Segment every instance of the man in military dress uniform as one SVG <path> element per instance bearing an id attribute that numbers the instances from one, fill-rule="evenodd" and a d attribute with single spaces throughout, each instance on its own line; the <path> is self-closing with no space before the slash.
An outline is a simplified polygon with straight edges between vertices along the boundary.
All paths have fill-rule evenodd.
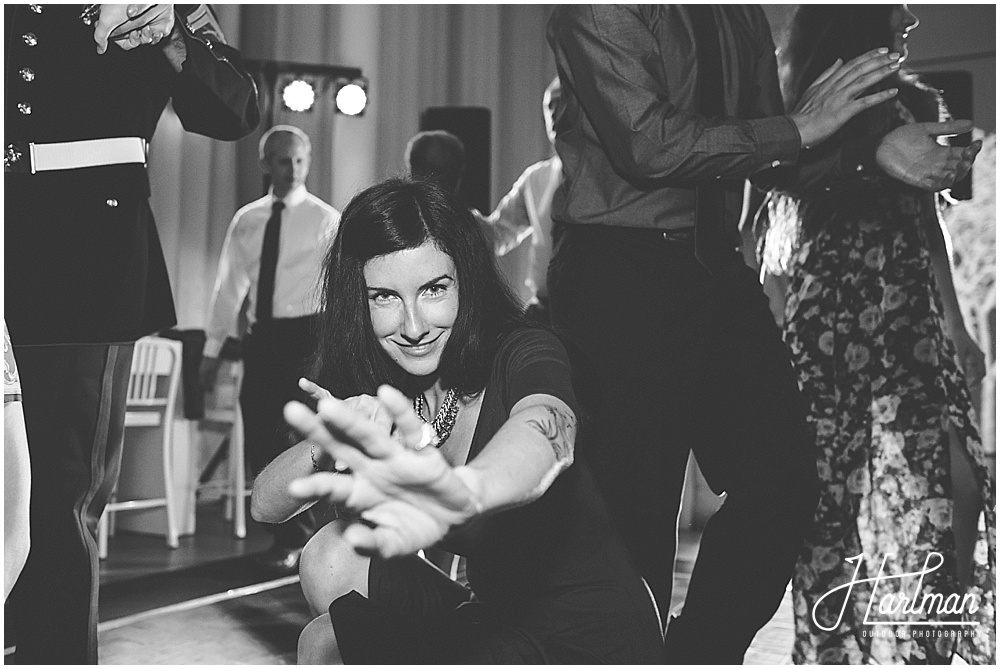
<path id="1" fill-rule="evenodd" d="M 5 10 L 5 316 L 19 365 L 32 471 L 31 546 L 28 561 L 8 603 L 16 634 L 16 663 L 97 663 L 96 635 L 98 568 L 95 528 L 119 472 L 125 400 L 134 340 L 176 323 L 165 263 L 148 201 L 149 185 L 145 164 L 147 145 L 168 100 L 188 131 L 231 141 L 251 133 L 259 121 L 255 84 L 241 65 L 240 54 L 228 45 L 207 6 L 139 5 L 6 5 Z"/>

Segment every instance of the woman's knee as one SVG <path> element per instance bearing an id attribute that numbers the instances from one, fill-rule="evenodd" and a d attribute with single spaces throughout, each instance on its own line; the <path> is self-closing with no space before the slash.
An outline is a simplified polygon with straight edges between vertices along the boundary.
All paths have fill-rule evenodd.
<path id="1" fill-rule="evenodd" d="M 322 664 L 342 664 L 342 660 L 331 623 L 329 613 L 318 616 L 305 626 L 299 637 L 297 651 L 297 664 L 303 665 Z"/>
<path id="2" fill-rule="evenodd" d="M 344 521 L 335 521 L 324 526 L 312 537 L 303 550 L 300 562 L 300 582 L 307 600 L 316 614 L 328 609 L 331 602 L 341 596 L 355 590 L 367 597 L 367 580 L 369 559 L 357 554 L 351 545 L 344 540 L 342 534 L 347 525 Z"/>

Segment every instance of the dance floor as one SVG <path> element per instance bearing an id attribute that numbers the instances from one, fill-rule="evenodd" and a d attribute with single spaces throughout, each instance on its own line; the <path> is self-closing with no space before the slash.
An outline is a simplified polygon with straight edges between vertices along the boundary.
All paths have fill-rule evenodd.
<path id="1" fill-rule="evenodd" d="M 200 508 L 197 536 L 182 538 L 180 548 L 170 552 L 159 538 L 121 534 L 110 541 L 110 557 L 102 565 L 100 656 L 101 664 L 295 664 L 297 634 L 311 618 L 295 575 L 276 579 L 263 573 L 252 560 L 252 555 L 266 548 L 270 537 L 252 522 L 245 540 L 232 539 L 214 504 Z M 790 601 L 787 595 L 774 619 L 759 633 L 747 655 L 746 664 L 789 664 L 792 629 Z M 698 533 L 682 532 L 673 605 L 682 603 L 697 548 Z"/>

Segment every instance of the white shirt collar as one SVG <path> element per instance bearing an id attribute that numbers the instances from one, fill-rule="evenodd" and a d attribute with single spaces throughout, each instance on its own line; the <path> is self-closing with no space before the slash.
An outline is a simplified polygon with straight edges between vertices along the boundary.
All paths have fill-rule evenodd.
<path id="1" fill-rule="evenodd" d="M 282 199 L 287 209 L 288 208 L 293 208 L 305 200 L 307 194 L 307 190 L 304 184 L 294 188 Z M 273 186 L 269 191 L 270 196 L 275 200 L 279 199 L 274 195 Z"/>

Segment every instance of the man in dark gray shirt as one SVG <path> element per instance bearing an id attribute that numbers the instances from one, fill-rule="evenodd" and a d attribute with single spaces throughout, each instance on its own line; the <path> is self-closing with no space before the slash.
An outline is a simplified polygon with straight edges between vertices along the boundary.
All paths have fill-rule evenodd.
<path id="1" fill-rule="evenodd" d="M 556 149 L 563 163 L 564 180 L 553 202 L 555 252 L 548 271 L 553 323 L 590 355 L 599 382 L 599 445 L 592 456 L 604 492 L 632 554 L 663 612 L 670 602 L 677 519 L 689 451 L 693 450 L 710 486 L 727 500 L 706 526 L 682 614 L 670 623 L 665 643 L 668 663 L 740 663 L 755 634 L 777 610 L 817 498 L 815 463 L 794 373 L 756 276 L 739 254 L 737 228 L 745 178 L 802 162 L 814 178 L 847 170 L 873 170 L 953 180 L 954 149 L 934 148 L 934 160 L 920 165 L 900 147 L 853 146 L 810 162 L 807 148 L 820 145 L 854 115 L 895 95 L 894 89 L 865 96 L 863 92 L 898 68 L 899 55 L 879 49 L 845 64 L 836 63 L 819 78 L 793 113 L 784 114 L 769 26 L 760 8 L 729 5 L 557 6 L 547 28 L 564 94 L 556 115 Z M 960 172 L 972 159 L 962 154 Z M 893 163 L 875 159 L 888 153 Z"/>

